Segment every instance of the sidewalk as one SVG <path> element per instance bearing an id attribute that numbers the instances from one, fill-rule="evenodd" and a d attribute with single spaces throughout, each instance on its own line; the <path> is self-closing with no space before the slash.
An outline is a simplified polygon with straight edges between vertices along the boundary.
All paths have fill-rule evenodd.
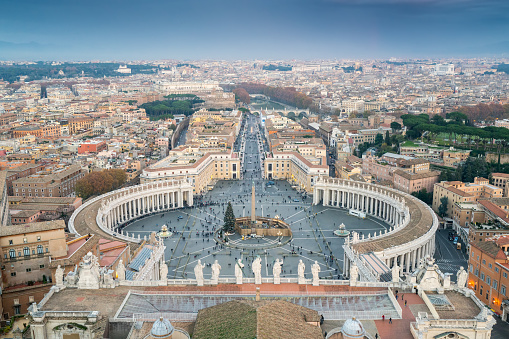
<path id="1" fill-rule="evenodd" d="M 384 320 L 376 320 L 375 322 L 378 332 L 379 338 L 384 339 L 396 338 L 401 339 L 414 339 L 410 331 L 410 323 L 415 321 L 415 318 L 410 309 L 410 305 L 424 304 L 421 298 L 417 295 L 413 293 L 404 293 L 399 293 L 398 303 L 402 309 L 402 319 L 393 319 L 390 325 L 388 317 Z M 407 300 L 407 307 L 404 306 L 404 301 Z M 403 301 L 400 296 L 403 294 L 405 299 Z"/>

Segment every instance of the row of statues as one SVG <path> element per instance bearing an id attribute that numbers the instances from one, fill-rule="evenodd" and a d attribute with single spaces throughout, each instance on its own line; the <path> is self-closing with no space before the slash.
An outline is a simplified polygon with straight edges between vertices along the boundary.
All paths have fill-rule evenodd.
<path id="1" fill-rule="evenodd" d="M 251 269 L 255 277 L 255 284 L 262 284 L 262 279 L 261 273 L 262 265 L 262 260 L 259 255 L 252 261 Z M 244 268 L 245 266 L 241 258 L 236 260 L 234 270 L 237 284 L 243 284 Z M 274 284 L 281 284 L 281 279 L 280 277 L 282 270 L 283 261 L 278 258 L 274 262 L 272 271 L 273 273 Z M 199 259 L 194 269 L 195 276 L 198 286 L 203 286 L 204 282 L 203 269 L 207 266 L 201 263 Z M 221 267 L 216 259 L 215 261 L 211 266 L 212 269 L 211 284 L 218 284 L 218 281 Z M 318 286 L 319 284 L 319 274 L 321 270 L 320 266 L 316 260 L 315 262 L 311 267 L 313 285 Z M 298 265 L 298 284 L 306 284 L 305 273 L 304 275 L 305 265 L 301 259 Z"/>

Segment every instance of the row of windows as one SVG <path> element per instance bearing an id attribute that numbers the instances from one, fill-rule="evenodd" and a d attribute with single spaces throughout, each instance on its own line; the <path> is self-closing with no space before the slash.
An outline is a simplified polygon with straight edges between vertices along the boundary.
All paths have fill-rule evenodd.
<path id="1" fill-rule="evenodd" d="M 28 243 L 28 240 L 25 236 L 23 239 L 23 243 Z M 12 239 L 10 240 L 9 241 L 9 245 L 13 245 L 14 244 Z M 37 236 L 37 241 L 41 241 L 41 236 Z"/>
<path id="2" fill-rule="evenodd" d="M 44 254 L 44 250 L 43 246 L 38 244 L 37 249 L 32 249 L 32 255 L 35 255 L 37 250 L 37 254 Z M 16 252 L 14 249 L 10 249 L 8 255 L 4 253 L 4 258 L 7 259 L 8 257 L 12 259 L 12 258 L 16 258 Z M 25 257 L 30 256 L 30 248 L 28 247 L 24 247 L 23 250 L 23 256 Z M 18 250 L 17 255 L 18 257 L 22 257 L 22 252 Z M 50 248 L 46 247 L 45 252 L 49 254 L 49 249 Z"/>

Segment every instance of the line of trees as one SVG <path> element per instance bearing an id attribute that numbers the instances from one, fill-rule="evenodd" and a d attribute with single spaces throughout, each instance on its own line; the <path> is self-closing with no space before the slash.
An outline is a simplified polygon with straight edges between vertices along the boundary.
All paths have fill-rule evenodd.
<path id="1" fill-rule="evenodd" d="M 439 115 L 435 115 L 430 119 L 429 115 L 425 114 L 415 115 L 406 114 L 401 116 L 403 123 L 407 128 L 407 138 L 412 139 L 421 137 L 424 132 L 428 132 L 431 139 L 442 133 L 449 134 L 449 140 L 456 142 L 458 137 L 465 139 L 468 145 L 475 144 L 476 150 L 481 143 L 485 150 L 487 146 L 492 145 L 499 150 L 507 146 L 509 139 L 509 129 L 501 127 L 490 126 L 483 128 L 478 128 L 471 125 L 471 121 L 465 113 L 457 112 L 453 112 L 446 115 L 447 121 Z M 497 140 L 496 144 L 493 140 Z"/>
<path id="2" fill-rule="evenodd" d="M 174 100 L 174 98 L 169 98 L 168 100 L 148 102 L 138 106 L 145 109 L 147 114 L 150 118 L 163 116 L 166 115 L 183 114 L 187 116 L 194 113 L 193 105 L 195 104 L 205 102 L 197 97 L 192 98 L 194 99 L 188 100 Z"/>
<path id="3" fill-rule="evenodd" d="M 119 188 L 126 182 L 127 176 L 124 170 L 120 169 L 108 169 L 106 170 L 90 172 L 82 178 L 76 182 L 75 191 L 77 195 L 85 200 L 92 196 L 106 193 Z"/>
<path id="4" fill-rule="evenodd" d="M 509 104 L 501 105 L 502 104 L 492 103 L 487 104 L 485 103 L 481 103 L 473 106 L 464 106 L 459 108 L 459 111 L 467 116 L 470 120 L 474 121 L 493 121 L 499 119 L 509 118 Z"/>
<path id="5" fill-rule="evenodd" d="M 246 104 L 250 104 L 251 100 L 250 99 L 249 93 L 243 88 L 237 88 L 232 91 L 235 95 L 236 102 L 237 100 Z"/>
<path id="6" fill-rule="evenodd" d="M 237 86 L 237 88 L 243 88 L 247 93 L 252 94 L 263 94 L 267 96 L 272 100 L 296 107 L 302 109 L 306 109 L 310 107 L 312 103 L 312 99 L 308 96 L 301 92 L 299 92 L 293 87 L 274 87 L 259 83 L 242 83 Z"/>

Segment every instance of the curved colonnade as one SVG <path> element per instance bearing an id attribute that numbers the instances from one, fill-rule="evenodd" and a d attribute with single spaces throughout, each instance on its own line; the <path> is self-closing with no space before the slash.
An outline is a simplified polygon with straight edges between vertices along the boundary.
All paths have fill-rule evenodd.
<path id="1" fill-rule="evenodd" d="M 438 227 L 438 218 L 428 205 L 408 194 L 389 188 L 377 185 L 333 178 L 320 178 L 315 182 L 313 201 L 315 205 L 321 203 L 325 206 L 338 207 L 363 212 L 372 217 L 380 219 L 391 225 L 390 229 L 373 235 L 359 237 L 358 233 L 352 231 L 352 238 L 347 238 L 345 243 L 344 272 L 348 277 L 350 273 L 350 268 L 354 263 L 359 270 L 360 277 L 369 281 L 379 281 L 381 276 L 396 266 L 409 273 L 418 267 L 420 260 L 427 255 L 433 256 L 435 249 L 435 233 Z"/>
<path id="2" fill-rule="evenodd" d="M 88 201 L 77 209 L 70 218 L 69 225 L 69 229 L 72 233 L 81 234 L 86 234 L 87 232 L 99 230 L 109 235 L 126 241 L 137 242 L 141 241 L 140 236 L 129 235 L 118 227 L 122 225 L 150 214 L 162 211 L 174 209 L 193 205 L 193 187 L 191 183 L 186 180 L 171 180 L 144 184 L 125 188 L 104 194 Z"/>

